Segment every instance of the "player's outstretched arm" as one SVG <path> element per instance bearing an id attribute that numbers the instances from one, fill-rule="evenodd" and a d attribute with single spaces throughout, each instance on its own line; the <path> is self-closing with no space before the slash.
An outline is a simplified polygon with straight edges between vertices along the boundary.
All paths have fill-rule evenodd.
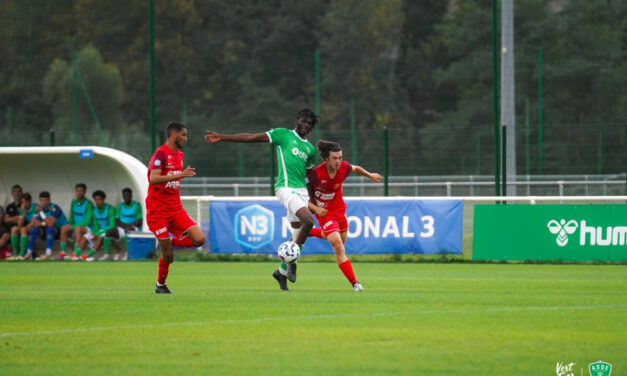
<path id="1" fill-rule="evenodd" d="M 196 175 L 195 168 L 189 166 L 183 170 L 185 171 L 176 174 L 168 175 L 160 175 L 160 169 L 154 169 L 150 171 L 150 184 L 160 184 L 174 180 L 181 179 L 187 177 L 192 177 Z"/>
<path id="2" fill-rule="evenodd" d="M 360 175 L 367 177 L 374 182 L 381 182 L 382 178 L 380 174 L 376 173 L 371 173 L 359 166 L 355 165 L 353 165 L 353 167 L 352 172 L 357 174 Z"/>
<path id="3" fill-rule="evenodd" d="M 251 143 L 266 142 L 270 142 L 269 136 L 265 133 L 259 133 L 253 134 L 249 133 L 231 134 L 220 134 L 212 131 L 208 131 L 204 137 L 205 142 L 209 143 L 226 142 L 236 142 Z"/>

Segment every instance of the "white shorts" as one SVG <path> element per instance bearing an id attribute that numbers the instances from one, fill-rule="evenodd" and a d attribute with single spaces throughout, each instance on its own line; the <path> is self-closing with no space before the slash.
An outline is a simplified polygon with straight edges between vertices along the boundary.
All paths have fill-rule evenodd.
<path id="1" fill-rule="evenodd" d="M 88 245 L 90 249 L 93 248 L 98 238 L 98 236 L 94 233 L 92 232 L 90 227 L 86 226 L 85 228 L 87 229 L 86 233 L 83 236 L 87 239 Z"/>
<path id="2" fill-rule="evenodd" d="M 276 196 L 280 202 L 287 210 L 287 218 L 289 222 L 300 222 L 299 218 L 295 214 L 298 210 L 304 207 L 308 208 L 309 196 L 308 192 L 306 188 L 293 188 L 285 187 L 277 190 L 276 192 Z"/>
<path id="3" fill-rule="evenodd" d="M 116 240 L 123 240 L 125 236 L 126 232 L 124 228 L 122 227 L 117 227 L 118 235 L 118 239 Z M 137 227 L 133 227 L 133 230 L 131 231 L 138 231 Z"/>

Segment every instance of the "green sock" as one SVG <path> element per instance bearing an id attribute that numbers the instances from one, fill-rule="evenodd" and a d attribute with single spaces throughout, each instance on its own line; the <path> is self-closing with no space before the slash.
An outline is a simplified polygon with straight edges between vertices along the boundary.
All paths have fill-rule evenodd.
<path id="1" fill-rule="evenodd" d="M 87 256 L 90 257 L 96 252 L 94 249 L 90 249 L 88 252 Z"/>
<path id="2" fill-rule="evenodd" d="M 24 256 L 27 250 L 28 237 L 26 236 L 21 236 L 20 241 L 20 256 Z"/>
<path id="3" fill-rule="evenodd" d="M 67 246 L 66 242 L 60 242 L 60 251 L 64 253 L 66 249 L 66 244 Z"/>
<path id="4" fill-rule="evenodd" d="M 82 250 L 80 248 L 76 247 L 75 246 L 74 255 L 79 256 L 81 254 Z"/>
<path id="5" fill-rule="evenodd" d="M 287 267 L 285 262 L 281 262 L 280 266 L 280 270 L 281 268 L 282 270 L 287 271 Z"/>
<path id="6" fill-rule="evenodd" d="M 13 235 L 12 233 L 10 240 L 11 238 L 11 246 L 13 250 L 13 255 L 16 256 L 18 255 L 19 251 L 18 246 L 19 242 L 19 238 L 18 235 Z"/>
<path id="7" fill-rule="evenodd" d="M 111 242 L 111 238 L 107 237 L 105 237 L 104 240 L 104 252 L 105 254 L 109 254 Z"/>

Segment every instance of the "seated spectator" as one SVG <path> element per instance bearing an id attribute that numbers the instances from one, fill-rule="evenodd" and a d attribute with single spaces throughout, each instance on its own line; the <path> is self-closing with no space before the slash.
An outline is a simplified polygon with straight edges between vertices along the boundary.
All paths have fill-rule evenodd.
<path id="1" fill-rule="evenodd" d="M 32 219 L 40 209 L 38 205 L 32 205 L 32 199 L 30 193 L 24 193 L 21 198 L 21 202 L 19 212 L 18 225 L 11 227 L 11 235 L 12 243 L 15 236 L 16 240 L 19 236 L 19 254 L 15 254 L 15 250 L 18 250 L 18 246 L 14 244 L 14 255 L 12 259 L 20 260 L 24 258 L 27 250 L 28 236 L 33 225 Z"/>
<path id="2" fill-rule="evenodd" d="M 102 246 L 105 235 L 108 230 L 115 228 L 115 212 L 112 206 L 105 202 L 106 195 L 102 190 L 97 190 L 92 194 L 95 204 L 92 226 L 79 227 L 77 233 L 81 233 L 81 238 L 79 241 L 79 250 L 75 252 L 71 259 L 75 260 L 80 258 L 80 253 L 88 242 L 90 248 L 87 255 L 83 258 L 87 261 L 93 261 L 95 252 Z M 108 245 L 104 252 L 109 253 Z"/>
<path id="3" fill-rule="evenodd" d="M 27 253 L 23 258 L 27 260 L 33 258 L 34 254 L 34 248 L 38 237 L 41 236 L 46 240 L 46 253 L 37 260 L 49 260 L 52 256 L 52 248 L 54 240 L 58 238 L 62 227 L 67 224 L 67 219 L 61 208 L 56 204 L 51 202 L 50 192 L 42 191 L 39 195 L 39 202 L 40 200 L 39 210 L 32 220 L 33 224 L 30 231 L 30 235 L 27 249 Z"/>
<path id="4" fill-rule="evenodd" d="M 130 231 L 137 231 L 141 230 L 142 221 L 143 217 L 141 204 L 138 202 L 133 200 L 133 191 L 129 188 L 122 189 L 123 201 L 117 206 L 115 218 L 116 223 L 116 227 L 108 230 L 104 239 L 104 244 L 105 254 L 98 260 L 105 260 L 109 259 L 109 246 L 111 242 L 111 239 L 119 240 L 126 239 L 125 234 Z M 115 254 L 114 260 L 119 260 L 119 254 Z"/>
<path id="5" fill-rule="evenodd" d="M 67 241 L 73 238 L 75 247 L 75 253 L 78 249 L 78 245 L 81 236 L 77 228 L 90 226 L 93 220 L 93 205 L 91 201 L 86 198 L 86 185 L 83 183 L 78 183 L 75 187 L 75 194 L 76 198 L 72 201 L 71 206 L 69 221 L 61 230 L 60 237 L 60 252 L 57 258 L 62 259 L 67 255 L 65 253 L 67 245 Z"/>
<path id="6" fill-rule="evenodd" d="M 18 221 L 20 217 L 21 198 L 23 193 L 22 189 L 20 185 L 14 185 L 11 190 L 11 194 L 13 198 L 13 202 L 7 205 L 6 210 L 4 217 L 4 225 L 9 229 L 10 233 L 11 246 L 13 251 L 13 257 L 17 257 L 19 253 L 18 244 L 19 233 L 19 229 L 16 228 L 14 232 L 14 228 L 18 226 Z"/>

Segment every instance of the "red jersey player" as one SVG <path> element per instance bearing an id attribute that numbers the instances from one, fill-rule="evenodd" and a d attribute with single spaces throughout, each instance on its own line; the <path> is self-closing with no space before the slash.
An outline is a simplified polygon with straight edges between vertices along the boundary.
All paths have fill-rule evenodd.
<path id="1" fill-rule="evenodd" d="M 182 123 L 172 122 L 167 125 L 167 142 L 156 150 L 149 163 L 148 172 L 149 187 L 146 199 L 147 219 L 148 228 L 156 235 L 163 256 L 159 260 L 158 278 L 155 293 L 161 293 L 170 294 L 171 292 L 166 285 L 166 280 L 169 270 L 169 266 L 173 261 L 173 246 L 185 247 L 200 246 L 205 243 L 205 237 L 196 223 L 183 208 L 180 198 L 180 179 L 195 176 L 195 169 L 189 166 L 183 170 L 183 152 L 180 150 L 187 141 L 187 129 Z M 175 237 L 170 239 L 170 233 Z"/>
<path id="2" fill-rule="evenodd" d="M 324 215 L 315 214 L 321 227 L 312 229 L 309 235 L 325 239 L 332 245 L 338 266 L 352 285 L 355 291 L 360 291 L 364 289 L 356 279 L 350 262 L 345 254 L 344 244 L 347 239 L 348 224 L 345 213 L 346 207 L 342 194 L 342 183 L 351 172 L 370 178 L 373 182 L 381 182 L 382 176 L 376 173 L 371 173 L 360 167 L 343 161 L 341 146 L 334 142 L 320 140 L 317 145 L 324 162 L 312 170 L 308 175 L 308 188 L 314 204 L 323 210 Z M 311 205 L 312 210 L 317 209 Z M 319 210 L 314 210 L 319 214 Z"/>

